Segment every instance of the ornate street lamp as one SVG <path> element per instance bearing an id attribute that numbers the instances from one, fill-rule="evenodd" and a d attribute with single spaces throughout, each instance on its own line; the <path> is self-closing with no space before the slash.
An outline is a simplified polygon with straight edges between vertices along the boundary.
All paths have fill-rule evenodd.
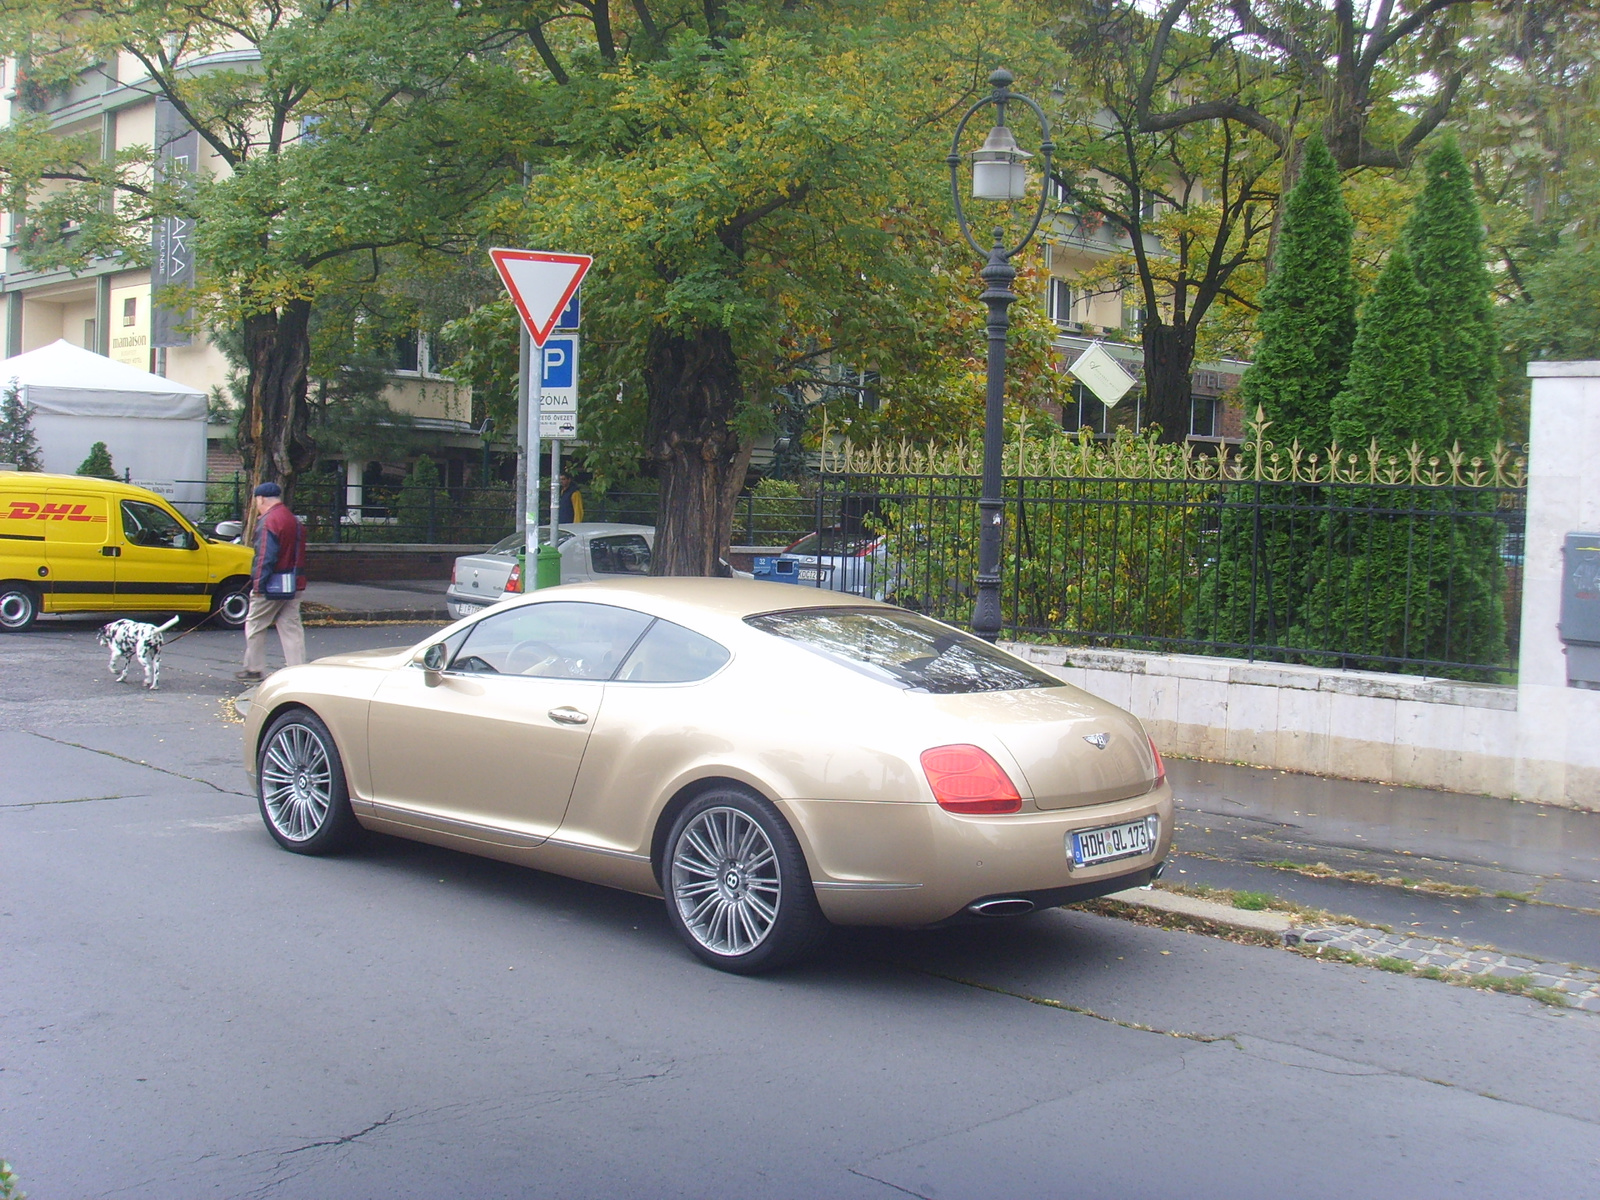
<path id="1" fill-rule="evenodd" d="M 961 138 L 973 115 L 989 105 L 997 107 L 997 121 L 981 148 L 972 153 L 972 198 L 989 201 L 1016 201 L 1026 198 L 1029 154 L 1019 148 L 1005 120 L 1008 103 L 1027 104 L 1040 123 L 1043 135 L 1041 151 L 1044 180 L 1049 178 L 1053 146 L 1048 118 L 1035 101 L 1009 91 L 1015 76 L 1003 68 L 990 74 L 992 93 L 968 108 L 957 127 L 948 159 L 953 203 L 963 236 L 985 263 L 979 274 L 987 287 L 979 298 L 988 305 L 988 347 L 979 550 L 976 602 L 972 620 L 973 633 L 994 642 L 1002 626 L 999 590 L 1002 531 L 1001 468 L 1004 432 L 1003 411 L 1008 307 L 1018 298 L 1011 289 L 1017 273 L 1010 260 L 1030 243 L 1043 216 L 1048 188 L 1043 185 L 1029 228 L 1016 244 L 1007 248 L 1004 228 L 995 227 L 993 244 L 987 251 L 974 239 L 963 206 L 958 175 Z"/>

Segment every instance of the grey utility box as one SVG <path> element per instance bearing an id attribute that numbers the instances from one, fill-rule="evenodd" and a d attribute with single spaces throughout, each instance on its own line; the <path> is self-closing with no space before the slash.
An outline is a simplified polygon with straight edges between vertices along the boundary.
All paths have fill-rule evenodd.
<path id="1" fill-rule="evenodd" d="M 1563 553 L 1563 578 L 1559 630 L 1566 651 L 1568 685 L 1600 690 L 1600 534 L 1574 532 L 1566 535 Z"/>

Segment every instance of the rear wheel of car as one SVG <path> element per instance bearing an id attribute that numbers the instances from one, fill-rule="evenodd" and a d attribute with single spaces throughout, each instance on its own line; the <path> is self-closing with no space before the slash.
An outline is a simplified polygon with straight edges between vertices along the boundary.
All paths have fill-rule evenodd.
<path id="1" fill-rule="evenodd" d="M 744 789 L 728 787 L 702 793 L 678 815 L 667 838 L 662 873 L 670 922 L 692 951 L 706 963 L 732 973 L 754 974 L 792 963 L 818 948 L 830 928 L 818 905 L 804 856 L 785 820 L 770 802 Z"/>
<path id="2" fill-rule="evenodd" d="M 257 785 L 260 810 L 268 830 L 283 848 L 297 853 L 313 855 L 331 854 L 348 846 L 360 829 L 350 805 L 342 762 L 333 737 L 321 719 L 307 709 L 291 709 L 273 720 L 261 742 L 258 754 Z"/>
<path id="3" fill-rule="evenodd" d="M 250 580 L 246 576 L 225 581 L 214 594 L 211 609 L 216 624 L 232 629 L 243 628 L 248 613 L 250 598 Z"/>
<path id="4" fill-rule="evenodd" d="M 0 583 L 0 630 L 8 632 L 21 632 L 31 628 L 38 614 L 39 608 L 38 594 L 29 585 L 18 582 Z"/>

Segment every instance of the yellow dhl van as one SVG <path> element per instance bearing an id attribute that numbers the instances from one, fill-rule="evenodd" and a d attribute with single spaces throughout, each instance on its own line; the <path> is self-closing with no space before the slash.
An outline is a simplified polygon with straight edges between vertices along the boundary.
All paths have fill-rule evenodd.
<path id="1" fill-rule="evenodd" d="M 130 484 L 95 478 L 0 470 L 0 631 L 26 631 L 40 612 L 215 612 L 214 624 L 242 627 L 248 607 L 252 552 L 244 546 L 208 539 L 157 494 Z"/>

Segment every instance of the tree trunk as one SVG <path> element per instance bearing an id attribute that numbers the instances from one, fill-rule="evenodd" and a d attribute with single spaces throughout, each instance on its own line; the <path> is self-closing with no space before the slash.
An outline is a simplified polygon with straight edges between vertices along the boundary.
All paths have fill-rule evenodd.
<path id="1" fill-rule="evenodd" d="M 659 467 L 659 514 L 650 573 L 660 576 L 711 576 L 720 574 L 730 541 L 736 499 L 743 486 L 752 446 L 733 428 L 741 397 L 739 372 L 729 336 L 722 330 L 700 330 L 684 336 L 658 329 L 651 334 L 644 370 L 648 404 L 647 442 Z"/>
<path id="2" fill-rule="evenodd" d="M 291 500 L 297 476 L 313 464 L 316 449 L 308 434 L 307 374 L 310 350 L 309 335 L 310 301 L 298 300 L 287 303 L 281 310 L 247 317 L 244 323 L 244 340 L 248 371 L 247 399 L 239 426 L 238 444 L 249 474 L 251 489 L 263 481 L 276 481 L 283 489 L 285 503 Z"/>
<path id="3" fill-rule="evenodd" d="M 1145 425 L 1160 425 L 1160 441 L 1167 443 L 1182 443 L 1190 432 L 1191 412 L 1192 366 L 1195 348 L 1195 333 L 1186 326 L 1175 326 L 1149 319 L 1143 331 L 1145 397 L 1143 412 Z"/>

